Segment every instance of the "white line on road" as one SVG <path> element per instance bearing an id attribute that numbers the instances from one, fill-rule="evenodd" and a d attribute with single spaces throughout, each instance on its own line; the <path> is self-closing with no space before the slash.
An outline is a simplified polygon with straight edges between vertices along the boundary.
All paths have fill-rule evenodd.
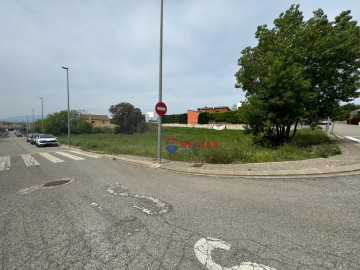
<path id="1" fill-rule="evenodd" d="M 21 155 L 21 156 L 24 161 L 27 167 L 28 166 L 36 166 L 41 165 L 29 154 L 23 154 L 25 155 Z"/>
<path id="2" fill-rule="evenodd" d="M 0 171 L 3 170 L 9 170 L 10 168 L 10 156 L 5 156 L 7 157 L 0 157 Z"/>
<path id="3" fill-rule="evenodd" d="M 84 160 L 84 158 L 76 156 L 63 152 L 56 152 L 56 153 L 64 156 L 74 160 Z"/>
<path id="4" fill-rule="evenodd" d="M 94 154 L 92 154 L 76 151 L 70 151 L 70 152 L 81 155 L 88 156 L 86 157 L 98 158 L 98 156 Z"/>
<path id="5" fill-rule="evenodd" d="M 347 136 L 344 137 L 346 138 L 353 141 L 360 143 L 360 140 L 353 137 Z"/>
<path id="6" fill-rule="evenodd" d="M 231 267 L 231 268 L 226 267 L 222 267 L 222 266 L 214 262 L 212 258 L 211 253 L 214 249 L 220 249 L 229 250 L 231 246 L 230 244 L 215 238 L 202 238 L 195 244 L 194 249 L 195 254 L 200 263 L 204 265 L 208 270 L 276 270 L 264 265 L 248 262 L 242 262 L 240 265 Z"/>
<path id="7" fill-rule="evenodd" d="M 64 162 L 64 161 L 54 156 L 49 154 L 50 153 L 39 153 L 40 155 L 54 163 L 57 163 Z"/>

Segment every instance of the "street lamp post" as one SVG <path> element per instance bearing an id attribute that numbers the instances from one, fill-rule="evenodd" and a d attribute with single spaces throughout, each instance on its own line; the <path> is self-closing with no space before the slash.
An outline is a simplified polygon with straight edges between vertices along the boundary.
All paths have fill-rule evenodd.
<path id="1" fill-rule="evenodd" d="M 34 109 L 32 109 L 32 133 L 34 133 Z"/>
<path id="2" fill-rule="evenodd" d="M 69 96 L 69 79 L 68 72 L 69 68 L 67 67 L 62 66 L 62 68 L 66 70 L 67 72 L 67 95 L 68 111 L 68 144 L 69 148 L 71 146 L 70 131 L 70 113 Z"/>
<path id="3" fill-rule="evenodd" d="M 41 99 L 42 109 L 42 133 L 44 133 L 44 129 L 43 118 L 43 98 L 38 98 Z"/>

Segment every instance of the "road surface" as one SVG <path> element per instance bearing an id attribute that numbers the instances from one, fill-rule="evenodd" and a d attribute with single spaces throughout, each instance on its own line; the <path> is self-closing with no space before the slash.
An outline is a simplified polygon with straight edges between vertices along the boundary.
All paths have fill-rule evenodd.
<path id="1" fill-rule="evenodd" d="M 25 138 L 17 138 L 11 132 L 9 138 L 0 138 L 0 269 L 147 269 L 219 270 L 300 269 L 360 269 L 360 206 L 359 201 L 360 181 L 358 176 L 311 179 L 254 179 L 196 176 L 146 168 L 95 155 L 86 155 L 78 151 L 60 147 L 37 148 L 27 143 Z M 59 184 L 61 180 L 70 181 L 66 184 L 48 187 L 43 185 L 47 183 Z"/>

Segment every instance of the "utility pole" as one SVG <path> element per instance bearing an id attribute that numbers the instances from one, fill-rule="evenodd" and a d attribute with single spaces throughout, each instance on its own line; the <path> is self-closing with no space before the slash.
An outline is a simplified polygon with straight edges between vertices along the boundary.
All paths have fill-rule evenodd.
<path id="1" fill-rule="evenodd" d="M 70 113 L 69 96 L 69 77 L 68 72 L 69 68 L 67 67 L 62 66 L 62 68 L 66 70 L 67 74 L 67 97 L 68 113 L 68 145 L 70 148 L 71 144 L 70 125 Z"/>
<path id="2" fill-rule="evenodd" d="M 27 122 L 26 120 L 27 124 L 26 125 L 27 137 L 29 134 L 28 128 L 29 129 L 28 115 L 26 115 Z"/>
<path id="3" fill-rule="evenodd" d="M 43 116 L 43 98 L 38 98 L 41 99 L 42 109 L 42 133 L 44 133 L 44 129 Z"/>
<path id="4" fill-rule="evenodd" d="M 34 109 L 32 109 L 32 133 L 34 133 Z"/>

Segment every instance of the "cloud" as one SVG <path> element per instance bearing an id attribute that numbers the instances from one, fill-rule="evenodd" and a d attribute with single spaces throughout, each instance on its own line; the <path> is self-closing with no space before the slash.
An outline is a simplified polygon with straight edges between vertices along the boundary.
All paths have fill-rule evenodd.
<path id="1" fill-rule="evenodd" d="M 41 111 L 41 103 L 38 97 L 44 97 L 44 112 L 49 113 L 67 109 L 66 84 L 66 72 L 60 66 L 69 66 L 70 90 L 70 105 L 72 109 L 83 109 L 93 114 L 109 114 L 108 109 L 111 105 L 126 101 L 141 109 L 143 113 L 153 111 L 158 98 L 160 0 L 138 0 L 134 1 L 116 0 L 45 1 L 3 0 L 0 12 L 0 22 L 2 26 L 2 41 L 0 45 L 0 88 L 1 96 L 0 117 L 32 114 L 31 109 L 35 108 L 35 115 Z M 258 25 L 267 24 L 271 27 L 272 22 L 282 12 L 289 8 L 292 2 L 287 0 L 272 1 L 258 0 L 253 1 L 235 0 L 186 0 L 170 1 L 164 0 L 163 92 L 163 101 L 168 105 L 168 113 L 181 113 L 204 106 L 231 106 L 243 98 L 242 91 L 234 88 L 235 80 L 234 73 L 238 70 L 237 61 L 243 48 L 256 45 L 254 34 Z M 301 8 L 306 19 L 312 15 L 312 11 L 321 7 L 331 19 L 345 9 L 351 9 L 355 20 L 360 20 L 360 5 L 355 1 L 320 1 L 301 1 Z"/>

